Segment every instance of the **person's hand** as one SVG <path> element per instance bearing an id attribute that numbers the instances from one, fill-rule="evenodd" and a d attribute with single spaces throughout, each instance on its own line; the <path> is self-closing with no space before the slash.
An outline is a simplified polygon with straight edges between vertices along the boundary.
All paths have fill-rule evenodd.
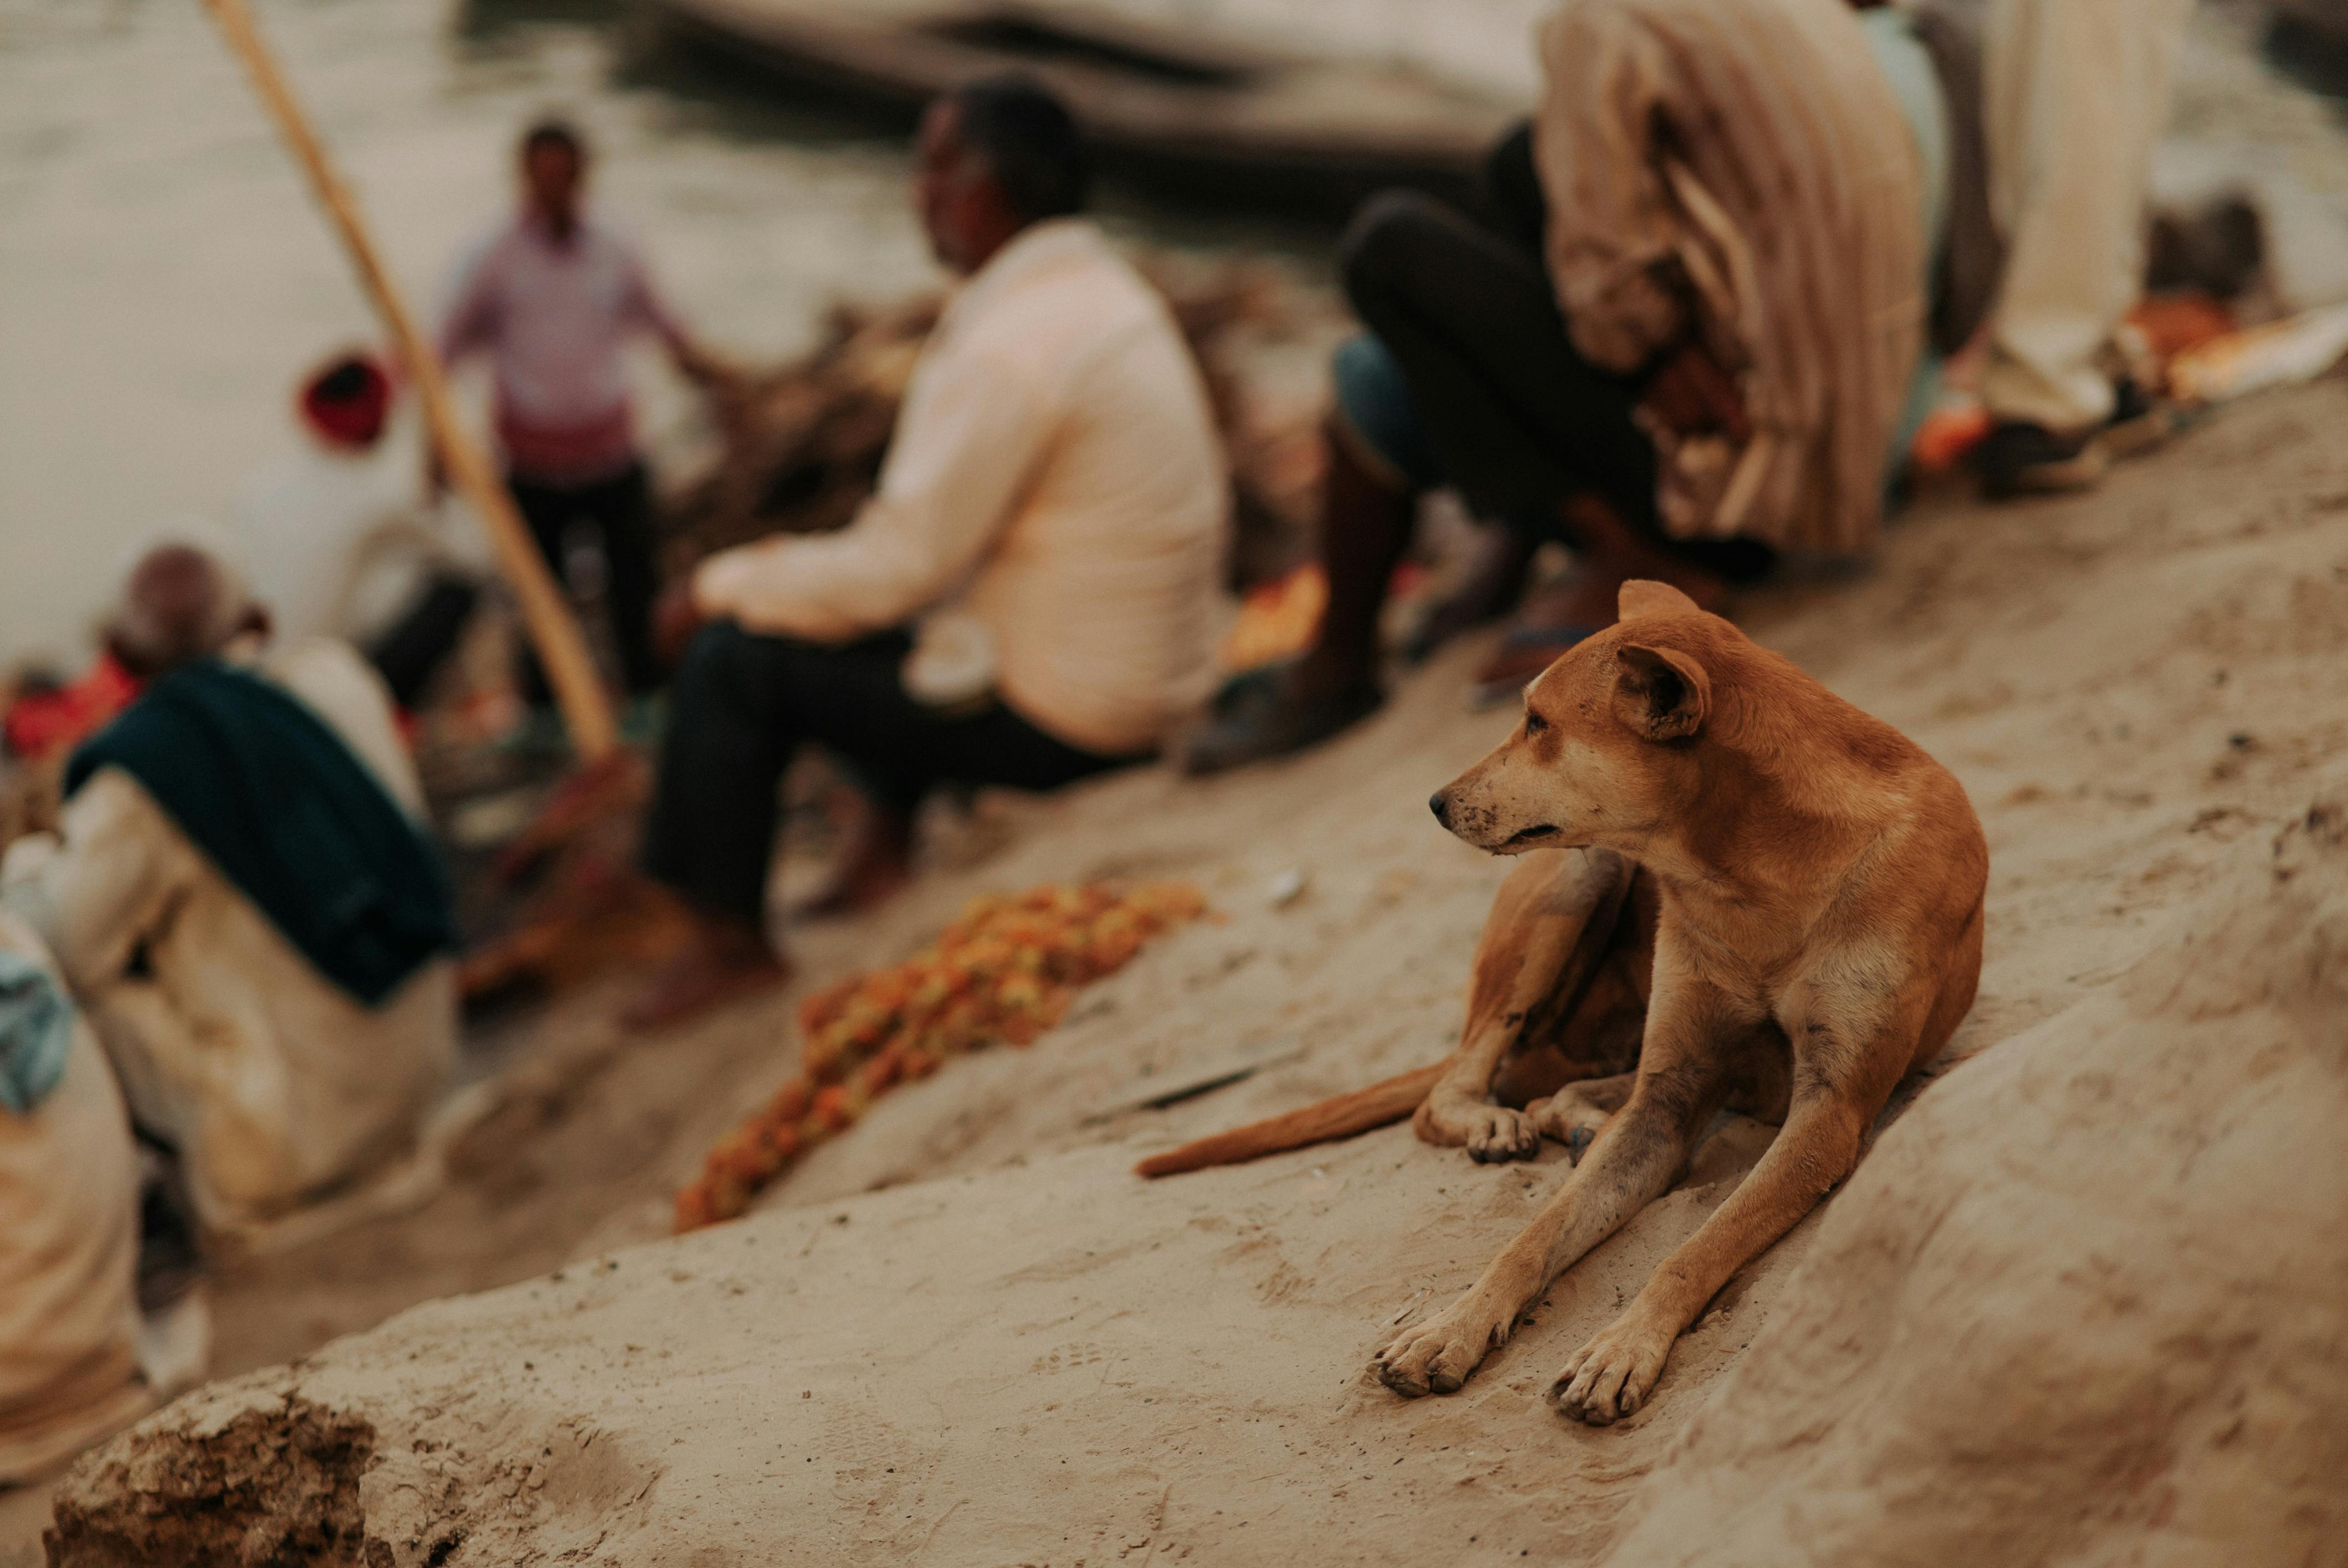
<path id="1" fill-rule="evenodd" d="M 1641 405 L 1659 425 L 1682 436 L 1718 433 L 1741 442 L 1750 436 L 1750 426 L 1737 385 L 1702 348 L 1690 343 L 1668 356 L 1651 375 L 1641 394 Z"/>
<path id="2" fill-rule="evenodd" d="M 747 375 L 741 366 L 697 343 L 687 342 L 675 350 L 675 362 L 679 374 L 706 395 L 723 399 L 738 394 L 747 382 Z"/>
<path id="3" fill-rule="evenodd" d="M 706 620 L 693 595 L 690 577 L 685 580 L 672 584 L 661 593 L 654 608 L 653 630 L 654 654 L 664 666 L 673 668 L 682 660 L 685 650 Z"/>

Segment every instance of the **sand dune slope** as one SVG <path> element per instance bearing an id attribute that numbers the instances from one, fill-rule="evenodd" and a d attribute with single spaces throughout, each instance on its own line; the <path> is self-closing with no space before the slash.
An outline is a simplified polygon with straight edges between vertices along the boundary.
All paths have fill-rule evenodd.
<path id="1" fill-rule="evenodd" d="M 1404 1131 L 1149 1185 L 1127 1173 L 1139 1153 L 1417 1064 L 1446 1048 L 1481 908 L 1502 870 L 1438 832 L 1422 802 L 1507 724 L 1457 706 L 1468 648 L 1410 684 L 1378 721 L 1307 759 L 1195 788 L 1148 773 L 1019 812 L 1009 848 L 923 890 L 883 923 L 811 944 L 813 978 L 890 958 L 976 889 L 1115 870 L 1197 876 L 1226 916 L 1154 947 L 1035 1049 L 979 1057 L 895 1094 L 736 1225 L 660 1242 L 660 1191 L 787 1068 L 779 1007 L 734 1021 L 776 1033 L 721 1093 L 640 1050 L 569 1086 L 552 1152 L 687 1091 L 699 1097 L 586 1257 L 506 1289 L 420 1307 L 301 1360 L 193 1395 L 86 1460 L 61 1490 L 52 1561 L 63 1563 L 630 1564 L 1210 1563 L 2342 1563 L 2339 1474 L 2348 1473 L 2347 796 L 2333 773 L 2348 728 L 2348 394 L 2332 384 L 2246 406 L 2078 499 L 1992 511 L 1944 502 L 1909 520 L 1864 578 L 1778 588 L 1740 609 L 1750 629 L 1949 763 L 1982 812 L 1993 858 L 1982 1000 L 1943 1059 L 1899 1099 L 1853 1180 L 1713 1303 L 1633 1420 L 1600 1431 L 1561 1424 L 1538 1392 L 1749 1168 L 1769 1130 L 1725 1117 L 1675 1190 L 1575 1269 L 1458 1395 L 1406 1404 L 1364 1376 L 1391 1327 L 1461 1290 L 1558 1179 L 1562 1162 L 1483 1169 Z M 1097 1116 L 1138 1081 L 1243 1046 L 1293 1053 L 1245 1083 L 1174 1107 Z M 448 1205 L 308 1263 L 363 1274 L 358 1245 L 428 1255 Z M 549 1179 L 508 1227 L 581 1233 Z M 1283 866 L 1310 870 L 1312 891 L 1275 908 L 1263 888 Z"/>
<path id="2" fill-rule="evenodd" d="M 1633 1504 L 1639 1519 L 1609 1563 L 2338 1563 L 2348 1548 L 2348 789 L 2334 784 L 2295 823 L 2244 849 L 2221 886 L 2198 901 L 2176 933 L 2096 996 L 1987 1053 L 1920 1100 L 1839 1194 L 1769 1324 Z"/>

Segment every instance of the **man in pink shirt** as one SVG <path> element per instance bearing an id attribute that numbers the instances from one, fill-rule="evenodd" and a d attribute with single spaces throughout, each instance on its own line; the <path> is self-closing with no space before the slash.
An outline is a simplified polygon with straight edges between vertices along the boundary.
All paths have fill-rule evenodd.
<path id="1" fill-rule="evenodd" d="M 519 215 L 481 240 L 464 261 L 440 335 L 440 352 L 451 366 L 476 352 L 489 356 L 493 372 L 495 425 L 514 497 L 548 561 L 560 571 L 563 535 L 574 522 L 591 525 L 599 537 L 607 569 L 607 596 L 623 678 L 631 694 L 647 694 L 660 683 L 649 628 L 657 586 L 646 472 L 637 445 L 623 348 L 638 333 L 656 336 L 682 374 L 705 384 L 724 374 L 716 362 L 698 347 L 656 294 L 636 249 L 581 210 L 588 153 L 578 132 L 559 120 L 533 125 L 520 143 L 522 204 Z M 547 699 L 542 674 L 530 663 L 524 682 L 534 702 Z"/>

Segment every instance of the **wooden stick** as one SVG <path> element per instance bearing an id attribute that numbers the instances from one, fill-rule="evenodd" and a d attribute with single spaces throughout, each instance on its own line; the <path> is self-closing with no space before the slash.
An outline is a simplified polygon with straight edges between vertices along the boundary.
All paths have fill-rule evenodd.
<path id="1" fill-rule="evenodd" d="M 363 288 L 389 332 L 419 396 L 429 435 L 456 488 L 473 507 L 485 525 L 503 574 L 517 595 L 528 634 L 541 660 L 580 758 L 590 764 L 609 756 L 619 743 L 613 712 L 583 635 L 500 478 L 458 419 L 443 367 L 431 343 L 421 333 L 386 268 L 350 194 L 336 172 L 256 28 L 245 0 L 204 0 L 295 156 L 356 267 Z"/>

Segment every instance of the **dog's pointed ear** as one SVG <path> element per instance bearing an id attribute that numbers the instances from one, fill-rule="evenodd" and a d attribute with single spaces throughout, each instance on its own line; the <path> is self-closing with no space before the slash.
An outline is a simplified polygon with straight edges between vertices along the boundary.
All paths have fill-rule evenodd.
<path id="1" fill-rule="evenodd" d="M 1704 668 L 1691 656 L 1673 649 L 1627 642 L 1616 650 L 1620 669 L 1614 698 L 1614 711 L 1627 727 L 1647 739 L 1663 742 L 1696 735 L 1709 713 L 1711 683 Z"/>
<path id="2" fill-rule="evenodd" d="M 1618 589 L 1618 612 L 1620 620 L 1626 621 L 1656 617 L 1701 614 L 1701 608 L 1685 594 L 1665 583 L 1648 579 L 1628 579 Z"/>

